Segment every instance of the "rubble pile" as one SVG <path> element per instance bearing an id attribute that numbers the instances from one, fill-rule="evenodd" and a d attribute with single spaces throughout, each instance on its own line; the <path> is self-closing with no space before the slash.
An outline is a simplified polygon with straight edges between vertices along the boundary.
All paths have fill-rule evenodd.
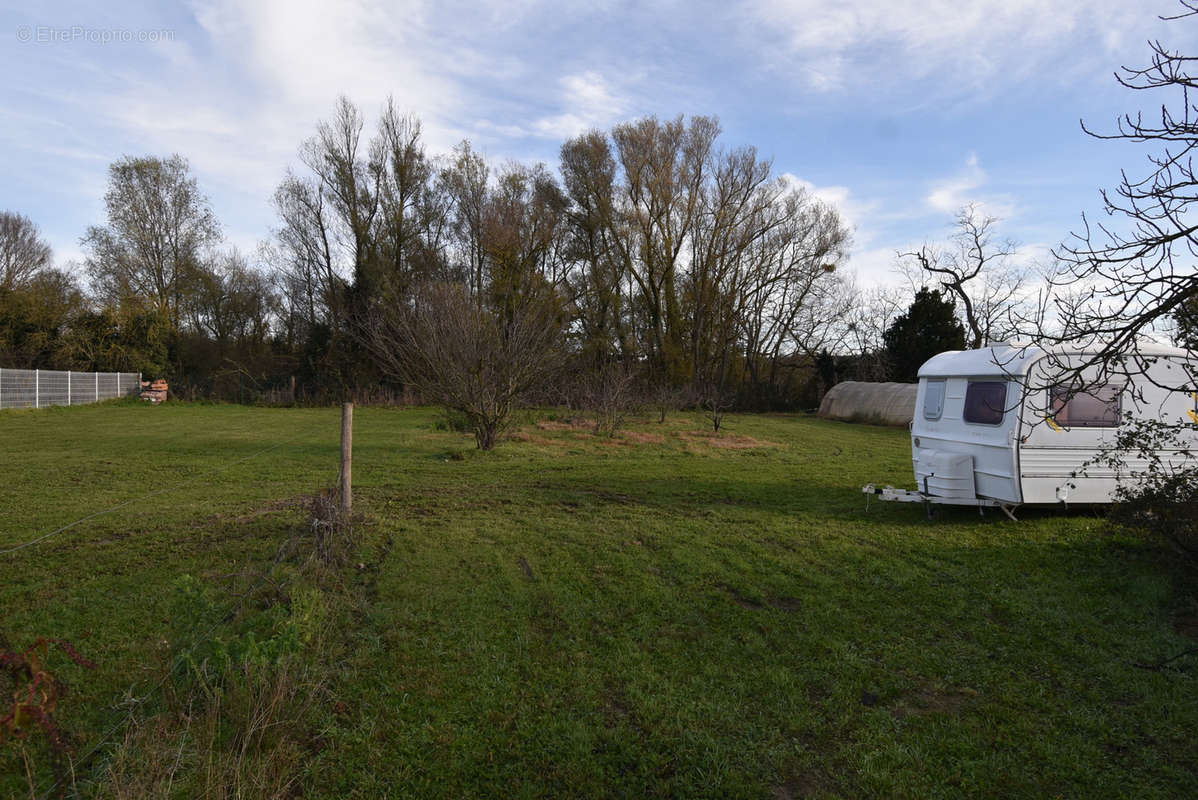
<path id="1" fill-rule="evenodd" d="M 146 381 L 141 381 L 141 388 L 140 399 L 156 404 L 163 402 L 167 399 L 168 391 L 168 383 L 163 379 L 157 379 L 152 382 Z"/>

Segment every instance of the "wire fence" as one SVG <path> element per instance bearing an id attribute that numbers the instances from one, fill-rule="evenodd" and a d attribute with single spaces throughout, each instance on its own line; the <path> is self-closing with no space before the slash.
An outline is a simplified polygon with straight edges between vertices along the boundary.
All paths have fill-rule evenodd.
<path id="1" fill-rule="evenodd" d="M 80 372 L 70 371 L 13 369 L 0 368 L 0 409 L 27 408 L 39 408 L 58 405 L 76 405 L 97 402 L 136 394 L 140 390 L 141 373 Z"/>

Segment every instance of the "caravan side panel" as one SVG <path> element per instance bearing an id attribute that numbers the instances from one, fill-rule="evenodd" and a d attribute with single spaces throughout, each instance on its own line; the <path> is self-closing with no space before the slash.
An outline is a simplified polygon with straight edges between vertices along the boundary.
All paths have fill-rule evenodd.
<path id="1" fill-rule="evenodd" d="M 1102 413 L 1093 413 L 1089 419 L 1071 420 L 1046 386 L 1049 382 L 1040 364 L 1036 364 L 1029 377 L 1029 385 L 1034 387 L 1025 398 L 1020 436 L 1019 464 L 1024 502 L 1050 504 L 1065 502 L 1083 504 L 1112 502 L 1120 481 L 1134 480 L 1134 474 L 1145 469 L 1148 460 L 1131 453 L 1118 454 L 1122 464 L 1119 470 L 1098 460 L 1113 454 L 1112 448 L 1122 424 L 1132 418 L 1155 419 L 1183 425 L 1189 421 L 1196 402 L 1191 394 L 1163 389 L 1161 385 L 1177 384 L 1176 365 L 1162 359 L 1149 368 L 1162 374 L 1149 374 L 1130 384 L 1113 385 L 1102 399 L 1111 406 L 1110 418 L 1103 419 Z M 1180 467 L 1186 461 L 1185 456 L 1175 451 L 1160 454 Z M 1090 402 L 1091 410 L 1102 404 Z"/>

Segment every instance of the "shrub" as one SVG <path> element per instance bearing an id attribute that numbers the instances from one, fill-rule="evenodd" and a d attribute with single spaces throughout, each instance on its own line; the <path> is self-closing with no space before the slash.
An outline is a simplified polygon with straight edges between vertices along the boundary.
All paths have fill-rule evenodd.
<path id="1" fill-rule="evenodd" d="M 1118 480 L 1114 504 L 1109 517 L 1111 521 L 1139 531 L 1164 544 L 1193 563 L 1198 563 L 1198 466 L 1194 465 L 1194 435 L 1198 430 L 1198 425 L 1169 423 L 1156 419 L 1133 419 L 1123 423 L 1111 445 L 1101 451 L 1092 462 L 1113 469 Z"/>
<path id="2" fill-rule="evenodd" d="M 422 287 L 418 297 L 409 306 L 378 308 L 360 335 L 384 373 L 419 389 L 422 396 L 468 419 L 479 449 L 491 450 L 511 421 L 512 412 L 527 393 L 548 381 L 565 359 L 561 339 L 563 321 L 557 299 L 552 293 L 528 296 L 519 306 L 499 312 L 485 307 L 461 285 L 441 284 Z"/>
<path id="3" fill-rule="evenodd" d="M 580 404 L 594 420 L 593 428 L 596 435 L 611 437 L 623 426 L 629 413 L 633 412 L 636 406 L 633 389 L 634 376 L 619 364 L 610 364 L 583 376 L 580 381 L 578 393 Z"/>

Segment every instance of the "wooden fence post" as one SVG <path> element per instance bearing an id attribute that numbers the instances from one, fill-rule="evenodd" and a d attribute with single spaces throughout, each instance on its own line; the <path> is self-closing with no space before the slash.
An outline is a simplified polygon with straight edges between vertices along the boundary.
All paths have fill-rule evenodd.
<path id="1" fill-rule="evenodd" d="M 347 402 L 342 404 L 341 447 L 341 470 L 340 475 L 342 512 L 347 515 L 352 512 L 352 432 L 353 402 Z"/>

